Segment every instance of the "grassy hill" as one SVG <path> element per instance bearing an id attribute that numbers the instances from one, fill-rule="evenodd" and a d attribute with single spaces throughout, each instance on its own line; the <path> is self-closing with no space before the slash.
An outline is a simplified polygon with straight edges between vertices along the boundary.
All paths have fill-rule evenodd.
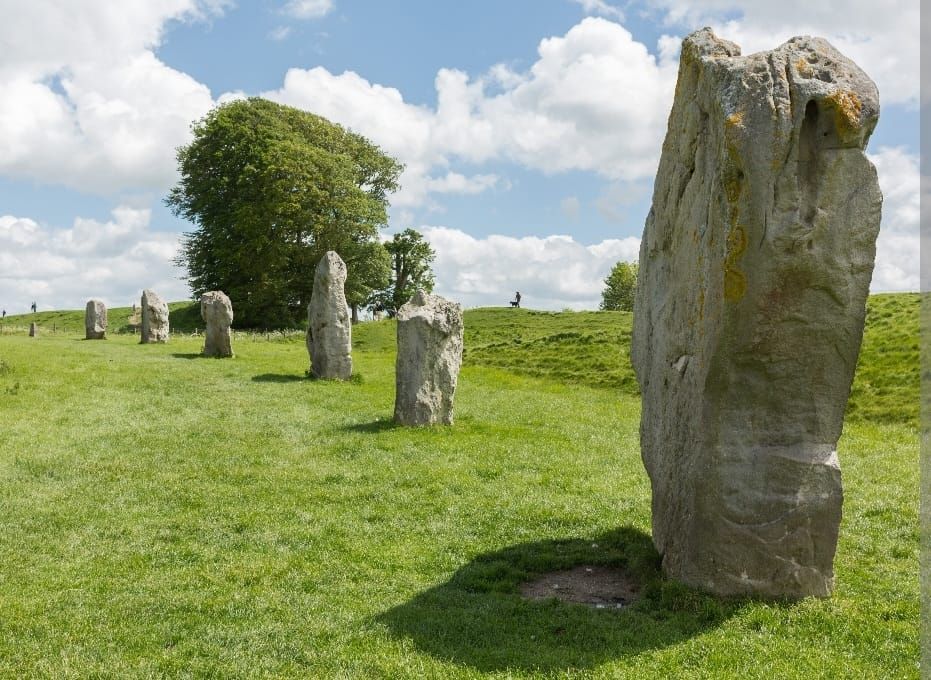
<path id="1" fill-rule="evenodd" d="M 629 358 L 632 314 L 622 312 L 544 312 L 524 309 L 484 308 L 465 312 L 465 365 L 501 368 L 524 375 L 546 378 L 570 384 L 617 389 L 626 394 L 637 395 L 638 389 Z M 874 294 L 869 298 L 866 330 L 847 414 L 848 419 L 918 424 L 919 370 L 918 294 Z M 83 310 L 20 315 L 6 318 L 5 332 L 24 333 L 30 321 L 37 321 L 42 330 L 68 334 L 83 334 Z M 393 321 L 359 324 L 354 330 L 354 346 L 364 350 L 389 350 L 394 347 L 395 333 Z M 170 302 L 170 326 L 176 332 L 190 333 L 203 326 L 196 302 Z M 127 307 L 108 310 L 111 328 L 125 330 L 132 309 Z"/>

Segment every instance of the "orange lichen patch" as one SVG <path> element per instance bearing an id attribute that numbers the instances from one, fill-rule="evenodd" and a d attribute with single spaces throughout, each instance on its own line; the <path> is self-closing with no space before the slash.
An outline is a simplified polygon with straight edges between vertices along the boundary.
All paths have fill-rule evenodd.
<path id="1" fill-rule="evenodd" d="M 808 62 L 805 58 L 799 58 L 795 64 L 796 70 L 802 78 L 811 78 L 813 75 L 813 70 Z"/>
<path id="2" fill-rule="evenodd" d="M 860 119 L 862 108 L 862 103 L 856 93 L 846 90 L 837 90 L 825 99 L 831 105 L 835 113 L 835 124 L 841 139 L 846 140 L 859 135 Z"/>
<path id="3" fill-rule="evenodd" d="M 731 114 L 726 118 L 725 123 L 728 128 L 743 127 L 744 111 L 738 111 Z"/>

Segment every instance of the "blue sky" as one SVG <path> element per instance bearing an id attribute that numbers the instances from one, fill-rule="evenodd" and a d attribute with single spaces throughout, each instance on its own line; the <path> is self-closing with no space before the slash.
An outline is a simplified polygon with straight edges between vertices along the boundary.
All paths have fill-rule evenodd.
<path id="1" fill-rule="evenodd" d="M 68 1 L 0 2 L 6 20 L 0 30 L 0 46 L 15 56 L 0 68 L 0 267 L 0 305 L 18 312 L 36 298 L 41 308 L 80 306 L 92 295 L 125 305 L 144 287 L 156 286 L 172 299 L 187 296 L 172 262 L 179 233 L 190 227 L 169 215 L 161 200 L 175 180 L 172 148 L 187 141 L 189 123 L 232 96 L 260 95 L 320 113 L 368 136 L 407 164 L 403 191 L 392 199 L 391 230 L 412 226 L 425 232 L 437 250 L 438 291 L 470 305 L 500 304 L 518 287 L 535 307 L 582 308 L 597 306 L 601 281 L 615 260 L 635 259 L 674 85 L 678 41 L 692 29 L 708 24 L 749 51 L 772 48 L 800 32 L 824 35 L 868 72 L 880 87 L 884 112 L 869 149 L 879 170 L 887 201 L 873 290 L 917 289 L 918 2 L 901 2 L 895 7 L 859 2 L 810 3 L 792 0 L 778 4 L 736 1 L 484 0 L 462 3 L 415 0 L 264 0 L 232 3 L 219 0 L 85 1 L 80 12 Z"/>

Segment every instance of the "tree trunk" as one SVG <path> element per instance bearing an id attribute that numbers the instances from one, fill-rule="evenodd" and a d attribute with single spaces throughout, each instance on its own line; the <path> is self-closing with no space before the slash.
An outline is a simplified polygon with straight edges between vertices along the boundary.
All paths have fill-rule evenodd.
<path id="1" fill-rule="evenodd" d="M 358 305 L 351 305 L 351 323 L 354 325 L 359 322 L 358 309 Z"/>

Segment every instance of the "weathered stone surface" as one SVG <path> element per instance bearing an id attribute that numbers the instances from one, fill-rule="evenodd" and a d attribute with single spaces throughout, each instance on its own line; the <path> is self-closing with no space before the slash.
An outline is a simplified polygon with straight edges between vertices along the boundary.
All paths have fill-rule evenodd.
<path id="1" fill-rule="evenodd" d="M 142 294 L 141 301 L 141 343 L 164 343 L 169 341 L 169 312 L 167 303 L 162 300 L 159 295 L 150 289 L 145 289 Z"/>
<path id="2" fill-rule="evenodd" d="M 87 302 L 85 313 L 85 321 L 86 339 L 105 339 L 107 326 L 107 310 L 106 305 L 100 300 L 92 299 Z"/>
<path id="3" fill-rule="evenodd" d="M 226 294 L 220 291 L 210 291 L 203 294 L 200 305 L 202 318 L 206 325 L 205 335 L 204 356 L 221 357 L 232 357 L 233 353 L 231 345 L 231 326 L 233 319 L 233 313 L 231 301 Z"/>
<path id="4" fill-rule="evenodd" d="M 870 78 L 823 39 L 798 37 L 770 52 L 741 56 L 738 47 L 704 28 L 683 41 L 677 88 L 641 248 L 631 356 L 643 394 L 641 449 L 653 489 L 653 537 L 669 576 L 718 593 L 751 593 L 791 597 L 830 594 L 842 503 L 841 477 L 836 449 L 860 345 L 882 203 L 875 170 L 863 151 L 879 117 L 878 93 Z"/>
<path id="5" fill-rule="evenodd" d="M 351 344 L 351 323 L 344 288 L 347 275 L 346 265 L 336 252 L 328 251 L 318 264 L 315 273 L 314 285 L 308 312 L 307 346 L 311 361 L 311 372 L 316 378 L 349 380 L 352 373 Z"/>
<path id="6" fill-rule="evenodd" d="M 411 300 L 398 311 L 397 322 L 396 397 L 394 415 L 395 421 L 404 425 L 452 424 L 454 398 L 463 351 L 463 319 L 460 305 L 438 296 L 418 291 Z"/>
<path id="7" fill-rule="evenodd" d="M 33 322 L 30 323 L 29 333 L 29 337 L 37 337 L 38 335 L 38 327 L 37 323 Z"/>

